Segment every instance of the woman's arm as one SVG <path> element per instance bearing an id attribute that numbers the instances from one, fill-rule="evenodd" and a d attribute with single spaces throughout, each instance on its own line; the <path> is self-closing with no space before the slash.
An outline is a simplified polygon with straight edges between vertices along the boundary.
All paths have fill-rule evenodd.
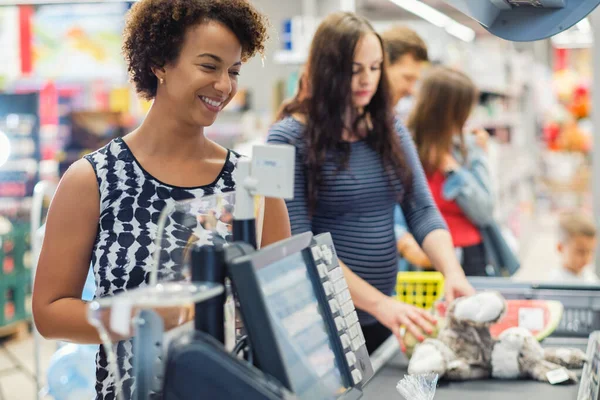
<path id="1" fill-rule="evenodd" d="M 475 290 L 468 281 L 460 264 L 457 259 L 451 237 L 447 230 L 438 229 L 429 233 L 423 242 L 422 247 L 436 269 L 444 275 L 445 281 L 445 298 L 447 302 L 452 302 L 455 298 L 463 296 L 469 296 L 475 294 Z"/>
<path id="2" fill-rule="evenodd" d="M 401 257 L 408 261 L 410 264 L 424 268 L 430 267 L 431 263 L 422 249 L 416 241 L 411 233 L 408 232 L 405 218 L 400 207 L 401 206 L 396 206 L 394 217 L 394 228 L 396 236 L 397 250 Z"/>
<path id="3" fill-rule="evenodd" d="M 265 198 L 265 211 L 261 243 L 261 247 L 264 247 L 290 237 L 291 233 L 290 222 L 285 202 L 281 199 L 271 198 Z"/>
<path id="4" fill-rule="evenodd" d="M 436 269 L 444 275 L 446 286 L 445 295 L 447 301 L 451 301 L 456 297 L 473 294 L 474 290 L 468 282 L 454 252 L 454 247 L 445 223 L 435 204 L 428 185 L 424 171 L 419 159 L 414 143 L 402 124 L 398 122 L 396 126 L 413 178 L 411 187 L 404 195 L 401 205 L 410 230 Z"/>
<path id="5" fill-rule="evenodd" d="M 87 344 L 97 344 L 101 343 L 97 329 L 87 322 L 88 303 L 81 299 L 83 289 L 90 266 L 92 252 L 98 228 L 100 204 L 98 187 L 95 174 L 91 165 L 85 160 L 79 160 L 71 166 L 62 179 L 50 207 L 46 223 L 44 239 L 36 272 L 33 294 L 33 314 L 36 327 L 45 338 Z M 163 318 L 165 330 L 169 330 L 191 319 L 190 307 L 164 307 L 153 310 Z M 115 341 L 127 338 L 110 332 L 110 327 L 106 326 Z M 105 320 L 108 324 L 108 315 L 104 315 Z"/>
<path id="6" fill-rule="evenodd" d="M 86 160 L 80 160 L 72 165 L 62 179 L 50 207 L 47 219 L 44 239 L 36 273 L 33 294 L 33 314 L 36 326 L 42 335 L 49 339 L 63 340 L 81 343 L 101 343 L 96 329 L 87 322 L 87 303 L 80 299 L 90 266 L 91 255 L 98 227 L 99 215 L 99 193 L 93 168 Z"/>
<path id="7" fill-rule="evenodd" d="M 429 259 L 426 254 L 416 241 L 413 235 L 407 232 L 397 241 L 397 250 L 401 257 L 402 257 L 412 265 L 423 268 L 429 269 L 432 265 Z"/>
<path id="8" fill-rule="evenodd" d="M 447 156 L 443 168 L 446 175 L 450 174 L 443 185 L 443 196 L 448 200 L 455 200 L 461 209 L 474 224 L 480 226 L 485 226 L 493 221 L 494 202 L 494 198 L 491 186 L 491 180 L 487 158 L 482 150 L 473 143 L 469 149 L 469 158 L 468 162 L 465 166 L 461 166 L 449 153 Z"/>

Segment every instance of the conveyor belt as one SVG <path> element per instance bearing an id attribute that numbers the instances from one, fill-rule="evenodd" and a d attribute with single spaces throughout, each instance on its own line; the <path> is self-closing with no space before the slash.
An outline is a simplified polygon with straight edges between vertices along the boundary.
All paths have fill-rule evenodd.
<path id="1" fill-rule="evenodd" d="M 563 317 L 557 329 L 553 332 L 553 336 L 562 337 L 576 337 L 587 338 L 594 331 L 600 331 L 600 285 L 574 285 L 527 282 L 515 282 L 505 278 L 470 278 L 470 282 L 478 290 L 497 290 L 507 299 L 515 299 L 556 300 L 561 302 L 564 307 Z"/>
<path id="2" fill-rule="evenodd" d="M 576 400 L 579 388 L 577 384 L 561 386 L 553 386 L 547 383 L 525 380 L 517 381 L 484 380 L 486 381 L 454 382 L 440 382 L 436 393 L 435 400 L 570 400 Z M 393 337 L 391 341 L 386 342 L 378 352 L 372 356 L 375 366 L 380 366 L 379 370 L 366 387 L 364 391 L 364 400 L 380 400 L 401 399 L 396 389 L 397 384 L 407 372 L 407 358 L 397 350 L 398 346 L 394 342 Z M 579 339 L 574 340 L 562 339 L 560 340 L 551 340 L 545 343 L 548 346 L 557 347 L 555 346 L 577 347 L 585 351 L 587 341 Z M 386 362 L 385 361 L 391 354 L 392 358 Z"/>
<path id="3" fill-rule="evenodd" d="M 535 284 L 530 282 L 516 282 L 503 278 L 475 278 L 470 281 L 477 290 L 499 290 L 506 299 L 521 299 L 560 300 L 566 309 L 559 326 L 551 337 L 546 339 L 542 344 L 548 347 L 577 347 L 588 352 L 588 356 L 592 362 L 586 366 L 584 384 L 587 389 L 591 381 L 593 395 L 583 394 L 579 400 L 599 400 L 597 395 L 600 372 L 600 333 L 594 333 L 593 345 L 587 348 L 588 336 L 594 331 L 600 331 L 600 286 L 576 286 Z M 440 382 L 436 395 L 435 400 L 570 400 L 578 399 L 579 385 L 553 386 L 549 384 L 526 380 L 518 381 L 485 380 L 465 382 Z M 364 389 L 364 400 L 399 399 L 400 396 L 396 390 L 396 386 L 406 373 L 408 361 L 399 351 L 394 338 L 390 338 L 372 357 L 373 365 L 377 373 Z"/>

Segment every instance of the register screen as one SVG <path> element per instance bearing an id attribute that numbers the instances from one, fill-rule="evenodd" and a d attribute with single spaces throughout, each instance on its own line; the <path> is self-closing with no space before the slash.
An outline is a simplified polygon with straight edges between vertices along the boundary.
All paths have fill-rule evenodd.
<path id="1" fill-rule="evenodd" d="M 296 253 L 258 270 L 258 277 L 274 329 L 282 347 L 284 361 L 288 370 L 293 391 L 301 399 L 326 399 L 335 398 L 346 390 L 332 347 L 328 329 L 302 254 Z"/>

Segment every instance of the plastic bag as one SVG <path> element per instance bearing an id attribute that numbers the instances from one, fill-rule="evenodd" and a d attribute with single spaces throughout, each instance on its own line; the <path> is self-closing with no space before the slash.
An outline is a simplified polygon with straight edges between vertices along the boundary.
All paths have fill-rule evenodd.
<path id="1" fill-rule="evenodd" d="M 403 379 L 397 383 L 397 391 L 407 400 L 433 400 L 436 390 L 438 378 L 438 374 L 427 374 L 425 375 L 405 375 Z"/>

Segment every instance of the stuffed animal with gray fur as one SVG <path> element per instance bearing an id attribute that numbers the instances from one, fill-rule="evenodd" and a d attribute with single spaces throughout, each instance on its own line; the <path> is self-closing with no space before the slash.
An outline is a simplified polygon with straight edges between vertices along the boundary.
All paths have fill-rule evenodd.
<path id="1" fill-rule="evenodd" d="M 495 378 L 504 379 L 530 378 L 540 381 L 548 381 L 547 373 L 562 368 L 581 368 L 586 360 L 585 354 L 577 349 L 544 349 L 527 329 L 519 328 L 510 328 L 503 332 L 498 339 L 492 338 L 489 327 L 503 318 L 507 308 L 506 300 L 497 292 L 482 292 L 470 297 L 457 299 L 450 306 L 447 313 L 447 323 L 436 339 L 428 339 L 417 346 L 410 360 L 408 371 L 411 375 L 434 373 L 449 380 L 469 380 Z M 575 383 L 578 379 L 573 372 L 567 371 L 569 382 Z"/>

